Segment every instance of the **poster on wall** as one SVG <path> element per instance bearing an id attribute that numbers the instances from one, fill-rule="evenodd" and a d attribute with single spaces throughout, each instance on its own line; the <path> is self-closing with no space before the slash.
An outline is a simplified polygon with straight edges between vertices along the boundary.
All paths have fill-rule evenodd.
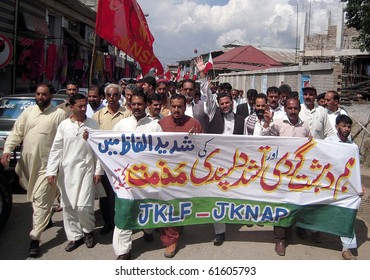
<path id="1" fill-rule="evenodd" d="M 0 69 L 8 65 L 12 57 L 13 53 L 13 47 L 9 39 L 6 37 L 0 34 Z"/>
<path id="2" fill-rule="evenodd" d="M 301 78 L 301 89 L 299 94 L 300 102 L 302 103 L 304 102 L 303 97 L 303 93 L 302 88 L 303 88 L 310 84 L 311 78 L 311 76 L 309 75 L 302 75 Z"/>

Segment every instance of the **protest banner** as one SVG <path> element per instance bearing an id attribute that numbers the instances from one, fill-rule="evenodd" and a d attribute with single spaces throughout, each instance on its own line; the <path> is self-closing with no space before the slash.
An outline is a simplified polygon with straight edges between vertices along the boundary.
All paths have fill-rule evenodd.
<path id="1" fill-rule="evenodd" d="M 354 145 L 293 137 L 259 137 L 240 135 L 221 135 L 205 134 L 191 135 L 184 133 L 123 134 L 115 131 L 91 131 L 88 141 L 101 161 L 117 195 L 116 204 L 116 224 L 119 228 L 138 229 L 220 222 L 242 224 L 262 224 L 286 226 L 296 225 L 310 229 L 350 237 L 353 233 L 353 227 L 360 202 L 361 183 L 358 147 Z"/>

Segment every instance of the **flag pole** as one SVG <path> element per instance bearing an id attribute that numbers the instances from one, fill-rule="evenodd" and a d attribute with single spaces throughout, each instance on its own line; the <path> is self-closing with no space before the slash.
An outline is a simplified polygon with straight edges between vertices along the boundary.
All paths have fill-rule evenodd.
<path id="1" fill-rule="evenodd" d="M 212 56 L 212 60 L 213 66 L 212 64 L 213 75 L 213 79 L 216 79 L 215 69 L 214 68 L 213 58 Z M 210 55 L 213 55 L 211 53 L 210 51 Z"/>
<path id="2" fill-rule="evenodd" d="M 89 80 L 89 84 L 88 82 L 89 88 L 92 84 L 93 72 L 95 60 L 96 46 L 97 35 L 95 31 L 94 39 L 93 43 L 92 56 L 90 67 Z"/>

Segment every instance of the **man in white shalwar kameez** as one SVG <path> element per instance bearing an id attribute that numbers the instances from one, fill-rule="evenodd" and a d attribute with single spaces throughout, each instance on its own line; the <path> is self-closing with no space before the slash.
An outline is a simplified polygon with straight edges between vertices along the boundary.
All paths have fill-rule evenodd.
<path id="1" fill-rule="evenodd" d="M 147 98 L 141 88 L 139 91 L 134 93 L 131 100 L 132 116 L 121 120 L 113 127 L 113 131 L 118 131 L 128 133 L 140 132 L 141 133 L 162 132 L 162 129 L 158 122 L 151 119 L 147 116 L 145 111 L 147 106 Z M 127 260 L 131 258 L 132 239 L 131 241 L 132 230 L 119 229 L 116 225 L 114 229 L 113 240 L 113 247 L 114 251 L 117 256 L 117 260 Z M 152 230 L 144 230 L 144 239 L 147 243 L 153 241 Z"/>
<path id="2" fill-rule="evenodd" d="M 72 251 L 84 243 L 89 248 L 94 247 L 94 237 L 93 232 L 95 225 L 94 207 L 95 191 L 96 184 L 99 183 L 104 172 L 92 149 L 82 136 L 83 132 L 88 129 L 99 129 L 99 125 L 95 120 L 86 117 L 86 113 L 87 99 L 81 94 L 77 94 L 70 97 L 71 116 L 59 125 L 49 157 L 47 169 L 48 182 L 53 185 L 57 180 L 57 185 L 61 193 L 61 204 L 64 210 L 63 215 L 64 228 L 69 242 L 65 248 L 68 252 Z"/>
<path id="3" fill-rule="evenodd" d="M 352 144 L 353 145 L 357 145 L 352 142 L 350 135 L 352 126 L 352 122 L 351 118 L 344 114 L 339 114 L 336 119 L 336 123 L 335 128 L 336 134 L 330 136 L 324 139 L 327 141 Z M 357 240 L 355 232 L 355 228 L 353 228 L 353 238 L 345 237 L 341 237 L 342 247 L 342 258 L 345 260 L 357 260 L 355 254 L 352 254 L 352 250 L 355 253 L 357 250 Z M 363 196 L 366 191 L 364 187 L 363 185 L 361 191 L 358 190 L 358 195 Z"/>
<path id="4" fill-rule="evenodd" d="M 1 158 L 1 162 L 4 167 L 8 166 L 10 160 L 10 156 L 15 147 L 23 142 L 22 153 L 15 170 L 19 177 L 20 183 L 27 191 L 27 200 L 32 202 L 33 212 L 33 226 L 30 233 L 31 243 L 29 253 L 29 257 L 37 257 L 41 254 L 39 245 L 42 231 L 44 231 L 50 220 L 52 213 L 52 208 L 57 190 L 56 184 L 51 185 L 47 183 L 46 170 L 49 153 L 59 124 L 69 116 L 64 111 L 51 105 L 52 95 L 49 88 L 46 84 L 41 84 L 37 87 L 35 95 L 36 105 L 29 106 L 23 111 L 15 123 L 11 132 L 6 141 L 4 148 L 4 152 Z"/>

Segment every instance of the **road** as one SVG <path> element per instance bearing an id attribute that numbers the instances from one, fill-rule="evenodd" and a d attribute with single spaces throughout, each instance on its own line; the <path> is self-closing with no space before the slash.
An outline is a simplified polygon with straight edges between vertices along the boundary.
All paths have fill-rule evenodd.
<path id="1" fill-rule="evenodd" d="M 341 245 L 339 237 L 328 234 L 322 233 L 323 240 L 321 244 L 316 243 L 309 237 L 303 241 L 294 235 L 292 244 L 288 246 L 286 257 L 280 257 L 275 254 L 272 231 L 272 227 L 268 226 L 261 227 L 255 226 L 250 228 L 240 225 L 227 225 L 226 242 L 218 248 L 212 244 L 213 234 L 213 224 L 202 225 L 186 226 L 182 234 L 178 252 L 174 259 L 179 260 L 337 260 L 341 259 Z M 54 226 L 43 233 L 41 245 L 42 256 L 38 259 L 47 260 L 114 260 L 115 256 L 111 244 L 112 234 L 104 235 L 98 234 L 103 222 L 97 209 L 96 214 L 97 219 L 94 233 L 98 242 L 94 248 L 87 249 L 84 245 L 72 252 L 66 252 L 64 248 L 67 242 L 64 231 L 61 212 L 54 214 L 53 219 Z M 27 260 L 29 245 L 29 231 L 31 227 L 31 215 L 32 211 L 31 204 L 26 202 L 26 195 L 17 193 L 14 197 L 14 203 L 11 215 L 7 225 L 0 233 L 0 260 Z M 370 260 L 370 246 L 368 228 L 370 221 L 363 221 L 370 217 L 369 196 L 370 192 L 368 188 L 367 194 L 363 199 L 364 210 L 360 211 L 356 223 L 356 231 L 358 242 L 358 260 Z M 140 260 L 165 260 L 158 232 L 153 233 L 155 238 L 154 243 L 145 243 L 142 238 L 142 231 L 133 234 L 133 259 Z"/>

